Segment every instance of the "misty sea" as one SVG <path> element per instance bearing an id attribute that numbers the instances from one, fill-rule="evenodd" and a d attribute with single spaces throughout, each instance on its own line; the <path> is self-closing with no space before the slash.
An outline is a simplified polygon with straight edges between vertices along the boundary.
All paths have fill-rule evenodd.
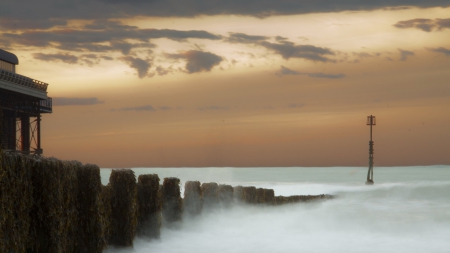
<path id="1" fill-rule="evenodd" d="M 137 177 L 141 174 L 158 174 L 161 180 L 165 177 L 178 177 L 181 181 L 182 195 L 184 183 L 190 180 L 223 184 L 250 186 L 275 189 L 276 196 L 329 194 L 336 195 L 335 199 L 313 203 L 303 203 L 280 206 L 268 206 L 236 205 L 229 209 L 219 209 L 204 213 L 196 218 L 185 218 L 178 229 L 170 229 L 163 226 L 160 240 L 147 241 L 138 237 L 134 242 L 134 249 L 123 250 L 108 248 L 105 252 L 109 253 L 130 252 L 142 253 L 153 252 L 176 253 L 231 252 L 245 253 L 320 252 L 374 252 L 378 253 L 391 252 L 399 253 L 404 252 L 450 252 L 450 166 L 436 166 L 386 167 L 374 167 L 374 186 L 365 186 L 367 167 L 304 167 L 240 168 L 133 168 Z M 111 170 L 101 169 L 102 184 L 107 184 Z"/>

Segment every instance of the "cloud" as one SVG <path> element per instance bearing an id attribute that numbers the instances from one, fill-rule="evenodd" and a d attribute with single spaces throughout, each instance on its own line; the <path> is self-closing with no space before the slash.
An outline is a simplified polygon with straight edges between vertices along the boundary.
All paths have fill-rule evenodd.
<path id="1" fill-rule="evenodd" d="M 37 20 L 29 19 L 22 19 L 4 18 L 0 18 L 0 28 L 2 28 L 5 30 L 12 30 L 14 31 L 28 29 L 47 29 L 52 28 L 56 26 L 65 26 L 67 25 L 67 21 L 62 19 L 35 19 Z"/>
<path id="2" fill-rule="evenodd" d="M 352 54 L 356 57 L 360 59 L 375 57 L 381 56 L 381 53 L 377 53 L 371 54 L 366 52 L 362 52 L 358 53 L 359 52 L 353 52 Z"/>
<path id="3" fill-rule="evenodd" d="M 337 74 L 329 74 L 318 72 L 316 73 L 305 73 L 307 76 L 315 78 L 322 78 L 335 79 L 339 79 L 345 77 L 346 75 L 341 73 Z"/>
<path id="4" fill-rule="evenodd" d="M 137 26 L 124 25 L 123 22 L 104 19 L 96 19 L 91 22 L 87 24 L 84 25 L 83 28 L 89 30 L 134 30 L 138 28 Z"/>
<path id="5" fill-rule="evenodd" d="M 199 30 L 193 30 L 185 31 L 165 29 L 158 30 L 156 29 L 143 29 L 142 28 L 141 33 L 150 39 L 166 38 L 172 40 L 181 41 L 192 38 L 202 39 L 215 40 L 219 40 L 223 38 L 219 35 L 215 35 L 205 31 Z"/>
<path id="6" fill-rule="evenodd" d="M 212 111 L 223 110 L 229 110 L 229 108 L 227 107 L 221 106 L 211 105 L 213 106 L 209 106 L 201 107 L 197 108 L 197 110 L 203 111 L 207 111 L 214 110 Z"/>
<path id="7" fill-rule="evenodd" d="M 314 61 L 329 62 L 329 61 L 333 62 L 335 61 L 326 57 L 326 56 L 336 54 L 328 48 L 317 47 L 312 45 L 295 45 L 294 43 L 287 41 L 283 41 L 279 43 L 272 43 L 265 41 L 258 43 L 258 44 L 281 55 L 284 59 L 295 58 L 299 58 Z"/>
<path id="8" fill-rule="evenodd" d="M 270 38 L 271 37 L 254 35 L 249 35 L 242 33 L 230 33 L 229 37 L 224 40 L 231 43 L 241 43 L 245 44 L 250 43 L 256 43 L 264 41 Z"/>
<path id="9" fill-rule="evenodd" d="M 78 57 L 68 54 L 60 54 L 62 53 L 54 54 L 34 53 L 33 56 L 36 59 L 44 61 L 61 61 L 65 63 L 72 64 L 76 64 L 78 61 Z"/>
<path id="10" fill-rule="evenodd" d="M 99 64 L 102 58 L 103 59 L 105 58 L 102 56 L 98 56 L 95 54 L 83 54 L 78 57 L 81 62 L 86 64 L 91 67 L 96 64 Z"/>
<path id="11" fill-rule="evenodd" d="M 148 41 L 152 39 L 157 39 L 164 38 L 179 41 L 185 41 L 192 38 L 197 39 L 219 40 L 223 37 L 201 30 L 191 30 L 185 31 L 166 29 L 139 29 L 138 27 L 125 25 L 118 21 L 95 21 L 80 28 L 62 28 L 50 30 L 27 30 L 17 33 L 6 32 L 1 34 L 3 43 L 45 48 L 51 46 L 61 50 L 72 51 L 97 52 L 119 51 L 127 56 L 134 47 L 142 47 L 151 48 L 156 46 Z"/>
<path id="12" fill-rule="evenodd" d="M 299 104 L 295 103 L 288 103 L 287 107 L 288 106 L 290 108 L 299 108 L 304 107 L 304 104 L 303 103 Z"/>
<path id="13" fill-rule="evenodd" d="M 288 39 L 280 36 L 276 36 L 275 39 L 278 43 L 272 43 L 267 41 L 271 37 L 254 35 L 249 35 L 242 33 L 230 33 L 230 36 L 225 39 L 225 41 L 232 43 L 255 44 L 263 47 L 276 53 L 280 55 L 287 60 L 291 58 L 300 58 L 313 61 L 330 62 L 336 61 L 326 57 L 330 55 L 336 55 L 333 51 L 327 48 L 312 46 L 314 45 L 297 45 L 292 42 L 285 40 Z"/>
<path id="14" fill-rule="evenodd" d="M 2 0 L 2 7 L 0 15 L 6 19 L 31 20 L 71 19 L 82 20 L 122 18 L 126 18 L 138 16 L 157 17 L 195 17 L 203 15 L 236 15 L 255 16 L 261 18 L 276 15 L 288 15 L 314 13 L 322 13 L 350 11 L 367 11 L 379 9 L 392 9 L 405 8 L 405 6 L 413 6 L 421 8 L 438 7 L 446 7 L 450 5 L 448 0 L 437 0 L 429 1 L 411 0 L 367 1 L 342 0 L 338 2 L 334 0 L 313 1 L 303 0 L 294 1 L 290 0 L 267 1 L 253 0 L 227 0 L 187 0 L 183 1 L 169 0 L 162 1 L 150 0 L 97 0 L 83 1 L 61 0 L 56 1 L 52 0 L 28 1 L 24 5 L 22 1 L 12 0 Z M 34 25 L 30 21 L 28 25 Z"/>
<path id="15" fill-rule="evenodd" d="M 105 60 L 112 60 L 115 58 L 108 56 L 103 56 L 99 57 Z"/>
<path id="16" fill-rule="evenodd" d="M 124 56 L 126 57 L 121 57 L 120 59 L 125 62 L 132 68 L 136 69 L 138 74 L 139 78 L 143 78 L 143 77 L 147 76 L 149 68 L 151 67 L 151 65 L 147 60 L 139 59 L 141 58 L 136 58 L 129 56 Z"/>
<path id="17" fill-rule="evenodd" d="M 289 68 L 282 66 L 281 66 L 280 70 L 275 73 L 277 75 L 281 77 L 281 76 L 288 75 L 305 75 L 309 77 L 315 78 L 319 78 L 336 79 L 344 78 L 346 75 L 341 73 L 337 74 L 329 74 L 318 72 L 301 72 L 289 69 Z"/>
<path id="18" fill-rule="evenodd" d="M 78 56 L 73 55 L 66 53 L 47 54 L 41 53 L 34 53 L 33 58 L 38 60 L 50 62 L 63 62 L 69 64 L 82 64 L 84 63 L 92 67 L 94 64 L 98 64 L 99 63 L 101 59 L 108 60 L 112 60 L 113 58 L 112 57 L 104 56 L 98 56 L 95 54 L 82 54 Z"/>
<path id="19" fill-rule="evenodd" d="M 157 66 L 156 69 L 156 73 L 157 71 L 158 75 L 163 76 L 173 72 L 173 69 L 171 68 L 164 68 L 160 66 Z"/>
<path id="20" fill-rule="evenodd" d="M 144 106 L 130 107 L 125 107 L 115 110 L 117 109 L 112 109 L 112 111 L 134 111 L 138 112 L 149 111 L 156 111 L 156 109 L 151 105 L 142 105 Z"/>
<path id="21" fill-rule="evenodd" d="M 119 111 L 129 111 L 142 112 L 147 111 L 152 112 L 159 111 L 163 111 L 180 110 L 184 108 L 180 107 L 173 107 L 162 105 L 164 106 L 158 106 L 146 105 L 142 105 L 144 106 L 129 107 L 125 107 L 117 109 L 111 109 L 110 111 L 114 112 Z"/>
<path id="22" fill-rule="evenodd" d="M 445 29 L 450 29 L 450 18 L 446 19 L 428 19 L 419 18 L 415 19 L 408 20 L 402 21 L 400 21 L 393 25 L 397 28 L 404 29 L 413 28 L 421 30 L 426 32 L 430 32 L 434 30 L 438 30 L 439 31 Z"/>
<path id="23" fill-rule="evenodd" d="M 84 54 L 80 57 L 92 59 L 97 59 L 98 58 L 97 55 L 93 54 Z"/>
<path id="24" fill-rule="evenodd" d="M 105 102 L 103 101 L 99 101 L 96 97 L 82 98 L 56 97 L 52 97 L 52 102 L 53 106 L 80 106 L 91 105 L 102 104 Z"/>
<path id="25" fill-rule="evenodd" d="M 450 56 L 450 50 L 443 47 L 438 47 L 440 48 L 429 48 L 429 50 L 435 52 L 445 54 L 446 56 Z"/>
<path id="26" fill-rule="evenodd" d="M 168 106 L 159 106 L 158 109 L 161 110 L 165 111 L 170 110 L 174 109 L 173 108 Z"/>
<path id="27" fill-rule="evenodd" d="M 110 44 L 112 48 L 118 50 L 122 52 L 122 54 L 127 55 L 128 55 L 133 47 L 133 45 L 129 43 L 121 41 L 111 41 Z"/>
<path id="28" fill-rule="evenodd" d="M 276 72 L 276 75 L 280 76 L 287 75 L 299 75 L 303 74 L 297 71 L 295 71 L 283 66 L 282 65 L 280 70 Z"/>
<path id="29" fill-rule="evenodd" d="M 400 60 L 402 61 L 406 61 L 408 57 L 416 55 L 415 54 L 414 52 L 400 49 L 398 49 L 400 53 L 400 57 L 401 55 Z"/>
<path id="30" fill-rule="evenodd" d="M 170 59 L 185 59 L 187 62 L 185 68 L 188 73 L 205 72 L 209 71 L 215 66 L 219 64 L 223 61 L 223 58 L 210 52 L 206 52 L 194 50 L 185 51 L 175 54 L 166 54 L 166 57 Z"/>

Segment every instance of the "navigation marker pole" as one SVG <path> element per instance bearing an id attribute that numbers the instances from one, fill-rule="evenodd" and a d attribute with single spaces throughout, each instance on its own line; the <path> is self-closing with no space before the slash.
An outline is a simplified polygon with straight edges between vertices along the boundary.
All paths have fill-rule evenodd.
<path id="1" fill-rule="evenodd" d="M 375 116 L 369 115 L 371 116 L 367 116 L 367 125 L 370 125 L 370 132 L 369 151 L 369 166 L 367 178 L 366 185 L 372 185 L 374 184 L 373 177 L 373 164 L 374 156 L 373 158 L 374 151 L 373 147 L 374 143 L 372 140 L 372 126 L 374 126 L 376 125 L 376 121 Z"/>

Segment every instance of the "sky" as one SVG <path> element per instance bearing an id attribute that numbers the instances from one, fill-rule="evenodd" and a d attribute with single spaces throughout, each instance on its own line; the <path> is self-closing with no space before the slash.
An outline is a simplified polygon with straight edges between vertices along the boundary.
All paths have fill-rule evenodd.
<path id="1" fill-rule="evenodd" d="M 449 148 L 450 138 L 450 1 L 376 0 L 325 0 L 321 1 L 291 0 L 191 0 L 181 1 L 165 0 L 43 0 L 39 1 L 3 0 L 0 9 L 0 47 L 17 55 L 19 59 L 18 73 L 49 84 L 48 96 L 53 98 L 53 113 L 44 115 L 42 123 L 42 147 L 46 156 L 97 164 L 102 168 L 132 167 L 316 166 L 367 166 L 369 131 L 366 121 L 367 115 L 376 115 L 377 124 L 373 129 L 375 166 L 396 166 L 450 164 Z"/>

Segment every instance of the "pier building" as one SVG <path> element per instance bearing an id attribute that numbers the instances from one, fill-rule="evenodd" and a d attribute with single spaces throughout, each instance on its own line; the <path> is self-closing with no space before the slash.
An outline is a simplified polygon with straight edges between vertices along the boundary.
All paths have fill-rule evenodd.
<path id="1" fill-rule="evenodd" d="M 52 98 L 47 96 L 47 90 L 48 84 L 29 77 L 17 74 L 16 70 L 19 63 L 17 56 L 9 52 L 0 49 L 0 123 L 0 143 L 3 150 L 9 152 L 19 152 L 25 154 L 33 154 L 40 155 L 44 152 L 41 146 L 41 115 L 47 113 L 52 113 Z"/>

